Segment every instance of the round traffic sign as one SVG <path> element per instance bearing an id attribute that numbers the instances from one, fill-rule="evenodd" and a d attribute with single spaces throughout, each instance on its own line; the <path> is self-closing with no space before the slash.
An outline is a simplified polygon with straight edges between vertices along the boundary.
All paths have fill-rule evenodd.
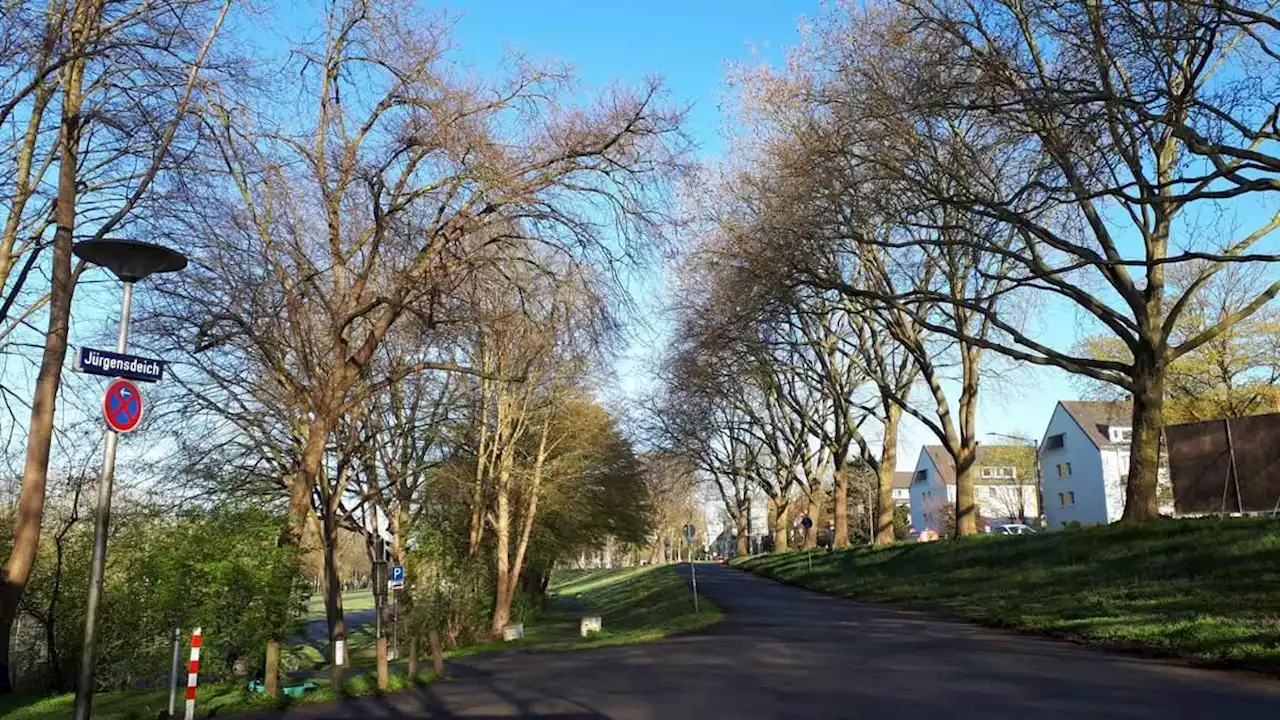
<path id="1" fill-rule="evenodd" d="M 806 530 L 812 527 L 813 523 L 812 519 L 808 515 L 802 517 L 801 524 Z"/>
<path id="2" fill-rule="evenodd" d="M 111 381 L 104 395 L 103 402 L 104 417 L 109 427 L 116 432 L 125 433 L 134 430 L 140 422 L 143 412 L 143 402 L 141 394 L 136 385 L 128 380 L 118 378 Z"/>

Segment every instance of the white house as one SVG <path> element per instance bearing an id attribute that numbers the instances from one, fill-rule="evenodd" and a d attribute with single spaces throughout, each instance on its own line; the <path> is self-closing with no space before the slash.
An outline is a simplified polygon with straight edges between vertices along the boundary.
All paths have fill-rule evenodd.
<path id="1" fill-rule="evenodd" d="M 1031 464 L 1033 449 L 1025 446 L 979 445 L 974 468 L 975 503 L 982 518 L 998 522 L 1023 521 L 1038 515 L 1037 496 L 1034 478 L 1020 478 L 1013 460 L 1024 454 L 1024 467 Z M 944 524 L 943 510 L 956 499 L 954 462 L 943 446 L 922 447 L 910 486 L 911 525 L 915 530 L 938 529 Z"/>
<path id="2" fill-rule="evenodd" d="M 892 496 L 895 506 L 909 506 L 911 495 L 911 484 L 913 473 L 908 471 L 900 471 L 894 473 Z"/>
<path id="3" fill-rule="evenodd" d="M 1061 401 L 1056 406 L 1041 442 L 1040 461 L 1047 528 L 1061 528 L 1065 523 L 1104 524 L 1119 520 L 1123 512 L 1130 459 L 1132 405 L 1127 401 Z M 1167 472 L 1162 467 L 1159 478 L 1162 513 L 1172 513 L 1172 495 Z"/>

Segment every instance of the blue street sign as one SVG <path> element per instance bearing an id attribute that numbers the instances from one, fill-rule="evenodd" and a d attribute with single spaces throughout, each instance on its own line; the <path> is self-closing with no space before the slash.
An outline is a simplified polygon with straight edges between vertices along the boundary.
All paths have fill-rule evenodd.
<path id="1" fill-rule="evenodd" d="M 81 347 L 75 361 L 74 370 L 85 373 L 113 377 L 122 377 L 147 382 L 156 382 L 162 379 L 165 362 L 160 360 L 85 347 Z"/>
<path id="2" fill-rule="evenodd" d="M 391 567 L 391 572 L 390 579 L 394 582 L 402 582 L 405 578 L 405 570 L 403 565 L 395 565 Z"/>

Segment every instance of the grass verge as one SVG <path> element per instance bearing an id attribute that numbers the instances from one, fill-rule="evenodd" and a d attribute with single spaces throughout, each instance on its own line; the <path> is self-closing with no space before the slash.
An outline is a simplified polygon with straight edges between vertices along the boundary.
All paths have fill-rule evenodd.
<path id="1" fill-rule="evenodd" d="M 553 596 L 549 610 L 527 627 L 524 641 L 487 643 L 446 652 L 446 657 L 454 658 L 501 650 L 523 650 L 537 652 L 555 652 L 647 642 L 703 628 L 723 619 L 723 613 L 705 598 L 700 596 L 697 613 L 694 608 L 691 591 L 673 566 L 646 566 L 624 569 L 557 573 L 550 588 Z M 603 630 L 584 639 L 580 634 L 580 619 L 587 614 L 601 616 Z"/>
<path id="2" fill-rule="evenodd" d="M 704 627 L 721 619 L 723 614 L 705 599 L 699 599 L 700 612 L 695 614 L 690 591 L 672 566 L 656 566 L 572 574 L 557 578 L 551 610 L 528 626 L 524 642 L 479 644 L 445 653 L 447 657 L 456 658 L 496 650 L 562 651 L 650 641 Z M 227 716 L 250 711 L 329 701 L 337 698 L 325 676 L 312 679 L 319 687 L 299 699 L 274 699 L 246 691 L 244 683 L 205 684 L 198 689 L 197 714 L 202 717 Z M 168 689 L 99 693 L 94 697 L 94 720 L 153 720 L 167 710 Z M 74 694 L 45 697 L 0 696 L 0 718 L 7 720 L 63 720 L 73 714 Z M 346 698 L 380 695 L 372 667 L 355 665 L 342 685 Z M 602 617 L 603 631 L 588 638 L 579 637 L 579 618 L 586 613 Z M 407 688 L 412 682 L 403 673 L 390 673 L 388 692 Z M 431 682 L 434 674 L 426 670 L 415 679 L 419 683 Z"/>
<path id="3" fill-rule="evenodd" d="M 565 641 L 545 643 L 541 649 L 555 650 L 627 644 L 650 641 L 703 628 L 723 619 L 723 613 L 704 597 L 699 597 L 698 612 L 695 612 L 691 590 L 673 566 L 644 566 L 568 577 L 552 586 L 552 592 L 563 598 L 570 598 L 586 607 L 587 611 L 572 614 L 574 635 L 579 632 L 577 621 L 584 614 L 600 615 L 603 631 L 588 638 L 574 637 Z"/>
<path id="4" fill-rule="evenodd" d="M 1025 536 L 982 536 L 951 542 L 900 544 L 880 549 L 860 549 L 812 555 L 812 570 L 803 552 L 738 559 L 733 565 L 780 581 L 836 595 L 900 603 L 990 625 L 1050 635 L 1100 647 L 1187 660 L 1199 664 L 1280 674 L 1280 521 L 1272 519 L 1164 519 L 1136 525 L 1116 525 Z"/>
<path id="5" fill-rule="evenodd" d="M 243 682 L 206 684 L 198 687 L 197 717 L 217 717 L 331 701 L 337 699 L 328 679 L 312 680 L 320 687 L 297 699 L 282 697 L 273 699 L 259 693 L 248 693 Z M 154 720 L 158 717 L 167 717 L 168 689 L 96 693 L 93 705 L 93 720 Z M 74 693 L 38 698 L 16 695 L 0 698 L 0 718 L 7 720 L 64 720 L 72 715 L 74 707 Z M 377 687 L 375 674 L 370 671 L 348 676 L 343 683 L 342 697 L 369 697 L 383 694 Z M 402 672 L 390 672 L 387 693 L 405 689 L 414 683 Z M 432 671 L 426 670 L 419 673 L 415 684 L 425 684 L 435 679 Z M 183 713 L 185 688 L 180 688 L 177 703 L 178 717 Z"/>

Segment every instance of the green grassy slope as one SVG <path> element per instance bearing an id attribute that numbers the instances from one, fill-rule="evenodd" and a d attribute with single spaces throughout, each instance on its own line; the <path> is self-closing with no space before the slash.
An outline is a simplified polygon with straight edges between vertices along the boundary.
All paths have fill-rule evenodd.
<path id="1" fill-rule="evenodd" d="M 699 612 L 695 613 L 691 591 L 672 566 L 646 566 L 616 570 L 599 571 L 560 579 L 553 585 L 553 592 L 562 597 L 574 599 L 587 607 L 589 612 L 569 613 L 575 618 L 585 614 L 599 615 L 602 619 L 603 632 L 591 639 L 570 643 L 575 647 L 613 645 L 648 641 L 704 627 L 723 618 L 723 614 L 705 598 L 699 598 Z"/>
<path id="2" fill-rule="evenodd" d="M 672 566 L 568 573 L 558 577 L 552 590 L 570 601 L 554 602 L 552 611 L 528 624 L 525 642 L 476 645 L 446 653 L 455 658 L 486 651 L 521 649 L 537 651 L 569 650 L 648 641 L 707 626 L 724 616 L 706 600 L 700 601 L 700 613 L 694 613 L 691 593 Z M 167 709 L 168 690 L 99 693 L 94 704 L 94 720 L 151 720 Z M 197 715 L 224 715 L 276 706 L 282 702 L 246 692 L 243 683 L 207 684 L 198 689 Z M 75 696 L 68 694 L 42 698 L 18 695 L 0 697 L 0 718 L 7 720 L 61 720 L 71 716 Z M 372 672 L 372 651 L 353 653 L 353 669 L 344 683 L 347 696 L 365 696 L 378 693 Z M 580 639 L 578 619 L 585 614 L 601 615 L 604 630 L 600 634 Z M 320 702 L 334 698 L 326 677 L 318 676 L 313 679 L 321 688 L 306 695 L 305 702 Z M 313 647 L 300 645 L 283 649 L 286 654 L 315 655 L 301 658 L 303 665 L 322 662 Z M 347 609 L 362 609 L 364 590 L 346 596 Z M 360 633 L 370 637 L 360 648 L 372 642 L 372 627 L 352 629 L 353 648 Z M 391 674 L 391 691 L 409 686 L 402 674 Z M 431 673 L 424 670 L 417 681 L 429 682 Z M 323 608 L 310 609 L 323 618 Z"/>
<path id="3" fill-rule="evenodd" d="M 1280 674 L 1280 520 L 1159 520 L 1135 526 L 1110 526 L 1018 537 L 980 536 L 957 542 L 901 544 L 882 549 L 862 549 L 814 554 L 810 572 L 803 552 L 736 560 L 737 567 L 790 583 L 837 595 L 901 603 L 990 624 L 1064 637 L 1099 646 L 1188 659 L 1194 662 Z"/>

